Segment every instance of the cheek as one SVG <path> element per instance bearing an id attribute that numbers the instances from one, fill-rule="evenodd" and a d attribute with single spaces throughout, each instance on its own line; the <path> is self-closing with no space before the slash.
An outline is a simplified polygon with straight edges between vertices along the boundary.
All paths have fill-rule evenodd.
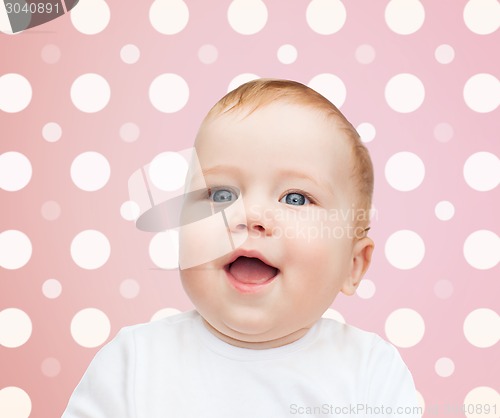
<path id="1" fill-rule="evenodd" d="M 320 253 L 327 252 L 331 253 L 334 252 L 338 254 L 339 250 L 347 248 L 351 242 L 352 228 L 346 224 L 340 222 L 328 220 L 318 219 L 318 215 L 310 215 L 297 220 L 281 222 L 274 230 L 276 238 L 284 239 L 290 246 L 299 246 L 304 253 L 309 252 L 316 252 Z"/>
<path id="2" fill-rule="evenodd" d="M 231 238 L 225 225 L 223 217 L 218 214 L 193 223 L 185 225 L 179 228 L 179 262 L 181 269 L 187 269 L 199 266 L 217 259 L 233 251 L 233 244 Z"/>
<path id="3" fill-rule="evenodd" d="M 350 264 L 351 244 L 352 240 L 349 236 L 349 227 L 339 222 L 327 222 L 310 221 L 306 222 L 299 222 L 282 226 L 284 251 L 287 255 L 286 263 L 293 265 L 303 273 L 312 278 L 326 277 L 326 280 L 342 280 L 348 272 Z"/>
<path id="4" fill-rule="evenodd" d="M 200 266 L 196 268 L 186 269 L 180 271 L 181 281 L 184 289 L 191 301 L 197 308 L 202 307 L 208 302 L 213 299 L 213 295 L 211 293 L 214 289 L 214 283 L 210 283 L 210 273 L 211 271 L 210 266 Z"/>
<path id="5" fill-rule="evenodd" d="M 230 253 L 243 244 L 248 235 L 246 231 L 233 231 L 229 229 L 229 224 L 236 214 L 242 212 L 242 201 L 238 200 L 223 210 L 213 214 L 204 212 L 207 216 L 193 222 L 188 221 L 190 213 L 186 211 L 186 216 L 184 216 L 185 224 L 179 228 L 179 247 L 180 259 L 179 263 L 181 268 L 189 268 L 210 262 Z M 196 219 L 200 217 L 200 211 L 198 211 L 191 219 Z"/>

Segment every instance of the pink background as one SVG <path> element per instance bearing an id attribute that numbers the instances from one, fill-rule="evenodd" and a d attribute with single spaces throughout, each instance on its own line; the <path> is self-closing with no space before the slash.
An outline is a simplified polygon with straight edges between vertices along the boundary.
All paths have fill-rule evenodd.
<path id="1" fill-rule="evenodd" d="M 189 20 L 172 34 L 159 33 L 149 19 L 151 1 L 107 2 L 111 19 L 100 28 L 79 15 L 80 25 L 97 28 L 95 34 L 83 34 L 67 15 L 17 35 L 0 34 L 0 77 L 12 73 L 22 75 L 31 85 L 32 97 L 21 111 L 12 111 L 13 93 L 0 81 L 0 153 L 19 152 L 30 161 L 32 179 L 18 191 L 0 190 L 1 231 L 21 230 L 31 241 L 32 253 L 25 265 L 0 269 L 0 311 L 16 308 L 28 315 L 33 328 L 22 343 L 9 346 L 18 323 L 0 315 L 0 388 L 20 387 L 30 399 L 32 417 L 55 417 L 61 414 L 70 395 L 96 351 L 125 325 L 149 321 L 156 312 L 167 307 L 183 311 L 193 308 L 180 286 L 177 269 L 161 270 L 153 263 L 148 250 L 153 234 L 141 232 L 119 210 L 128 199 L 127 181 L 130 175 L 161 152 L 189 149 L 205 112 L 227 91 L 232 79 L 242 74 L 295 79 L 307 84 L 319 74 L 333 74 L 342 81 L 347 93 L 340 107 L 355 127 L 367 122 L 375 128 L 376 135 L 364 134 L 374 162 L 376 178 L 375 206 L 378 212 L 371 231 L 377 247 L 363 296 L 339 297 L 332 306 L 347 322 L 379 334 L 396 344 L 413 374 L 427 416 L 466 416 L 461 412 L 445 414 L 445 405 L 457 406 L 480 399 L 496 407 L 500 416 L 499 385 L 499 281 L 499 159 L 479 160 L 476 181 L 463 171 L 466 160 L 482 151 L 498 156 L 500 46 L 498 2 L 474 1 L 468 6 L 496 21 L 489 33 L 479 34 L 464 17 L 467 0 L 421 1 L 426 17 L 418 24 L 418 14 L 401 26 L 413 33 L 397 34 L 385 9 L 401 4 L 413 13 L 416 1 L 343 1 L 347 19 L 336 27 L 339 17 L 328 13 L 335 0 L 264 1 L 186 1 Z M 108 160 L 112 172 L 105 186 L 95 191 L 80 190 L 69 173 L 74 159 L 87 150 L 99 153 Z M 166 114 L 153 105 L 148 93 L 152 81 L 163 72 L 182 76 L 189 88 L 189 100 L 178 110 Z M 86 73 L 98 73 L 108 82 L 112 96 L 100 112 L 82 112 L 69 94 L 75 79 Z M 70 250 L 73 239 L 84 230 L 98 230 L 110 240 L 110 257 L 100 268 L 84 269 L 76 263 Z M 110 321 L 110 330 L 95 347 L 82 347 L 71 332 L 72 319 L 85 308 L 98 308 Z M 414 74 L 424 86 L 426 98 L 411 111 L 399 112 L 386 89 L 392 76 L 406 73 Z M 26 417 L 26 395 L 14 407 L 17 390 L 0 391 L 0 417 Z M 395 177 L 386 166 L 392 155 L 408 151 L 421 158 L 426 174 L 420 182 L 418 166 L 404 164 Z M 391 235 L 405 229 L 416 232 L 426 247 L 421 261 L 419 240 L 390 241 Z M 102 0 L 82 0 L 72 13 L 102 12 Z M 440 201 L 449 201 L 455 210 L 449 220 L 440 220 L 434 210 Z M 241 24 L 227 12 L 242 7 L 252 34 L 241 34 Z M 133 43 L 141 53 L 135 64 L 121 58 L 122 47 Z M 473 84 L 472 93 L 464 93 L 469 78 L 489 73 L 491 84 Z M 135 123 L 141 132 L 132 142 L 120 129 L 126 123 Z M 58 123 L 63 133 L 56 141 L 43 131 L 47 123 Z M 324 6 L 324 19 L 332 18 L 332 27 L 323 31 L 314 10 Z M 20 173 L 4 167 L 0 173 L 1 184 L 7 184 Z M 278 56 L 278 51 L 285 43 L 294 46 L 297 57 Z M 401 101 L 411 101 L 419 94 L 403 88 Z M 17 251 L 4 233 L 0 249 Z M 55 278 L 63 290 L 59 295 L 45 281 Z M 407 192 L 393 185 L 398 181 L 412 185 Z M 398 265 L 397 258 L 409 256 L 405 265 Z M 259 26 L 262 4 L 267 12 Z M 165 89 L 165 100 L 177 94 Z M 482 94 L 487 105 L 475 104 Z M 328 92 L 328 76 L 322 86 Z"/>

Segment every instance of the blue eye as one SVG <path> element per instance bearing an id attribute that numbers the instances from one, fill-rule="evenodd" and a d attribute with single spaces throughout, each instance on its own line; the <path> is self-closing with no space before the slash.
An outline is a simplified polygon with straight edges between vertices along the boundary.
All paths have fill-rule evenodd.
<path id="1" fill-rule="evenodd" d="M 230 202 L 236 200 L 237 196 L 234 192 L 228 189 L 219 189 L 214 191 L 210 190 L 209 192 L 209 196 L 212 201 L 216 203 L 225 203 Z"/>
<path id="2" fill-rule="evenodd" d="M 290 192 L 292 193 L 288 193 L 279 201 L 286 204 L 299 206 L 301 205 L 310 204 L 311 202 L 306 196 L 300 193 L 294 192 Z"/>

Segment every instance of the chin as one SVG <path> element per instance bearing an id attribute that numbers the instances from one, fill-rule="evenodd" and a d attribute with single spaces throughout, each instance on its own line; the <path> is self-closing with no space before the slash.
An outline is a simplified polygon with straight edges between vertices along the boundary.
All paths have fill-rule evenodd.
<path id="1" fill-rule="evenodd" d="M 270 319 L 269 314 L 252 307 L 241 307 L 238 312 L 234 312 L 220 319 L 224 327 L 228 332 L 220 331 L 226 334 L 231 333 L 231 337 L 251 342 L 262 341 L 262 338 L 266 337 L 265 339 L 279 338 L 279 336 L 275 337 L 269 335 L 275 332 L 276 325 L 274 320 Z"/>

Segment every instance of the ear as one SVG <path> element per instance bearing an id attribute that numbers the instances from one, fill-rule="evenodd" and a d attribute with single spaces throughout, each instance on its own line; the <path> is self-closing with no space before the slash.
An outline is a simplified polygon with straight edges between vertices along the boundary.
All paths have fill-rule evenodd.
<path id="1" fill-rule="evenodd" d="M 374 243 L 371 238 L 365 237 L 356 241 L 353 246 L 351 268 L 349 275 L 341 289 L 342 292 L 347 295 L 353 295 L 355 292 L 361 280 L 368 268 L 371 262 L 372 255 L 374 248 Z"/>

